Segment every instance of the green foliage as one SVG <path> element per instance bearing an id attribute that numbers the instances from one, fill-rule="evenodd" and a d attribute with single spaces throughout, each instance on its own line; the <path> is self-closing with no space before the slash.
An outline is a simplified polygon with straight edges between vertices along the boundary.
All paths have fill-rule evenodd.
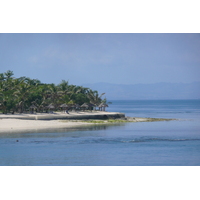
<path id="1" fill-rule="evenodd" d="M 79 93 L 74 95 L 74 100 L 77 104 L 81 105 L 85 103 L 89 103 L 89 99 L 88 99 L 87 95 L 86 95 L 82 93 Z"/>
<path id="2" fill-rule="evenodd" d="M 36 79 L 31 79 L 27 77 L 13 78 L 14 73 L 9 70 L 4 73 L 0 73 L 0 112 L 4 113 L 13 112 L 23 112 L 29 110 L 30 105 L 34 105 L 37 107 L 37 111 L 43 111 L 49 104 L 53 104 L 58 111 L 60 105 L 65 103 L 70 105 L 77 104 L 81 105 L 84 103 L 90 103 L 94 104 L 98 106 L 102 101 L 106 101 L 106 99 L 102 100 L 101 98 L 104 94 L 99 95 L 97 91 L 94 91 L 88 88 L 82 87 L 83 86 L 70 85 L 68 81 L 62 80 L 60 84 L 57 85 L 53 84 L 45 84 Z"/>

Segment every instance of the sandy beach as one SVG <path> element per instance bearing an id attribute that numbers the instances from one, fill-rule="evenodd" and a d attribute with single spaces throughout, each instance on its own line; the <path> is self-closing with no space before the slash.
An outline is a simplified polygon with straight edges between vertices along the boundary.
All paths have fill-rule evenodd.
<path id="1" fill-rule="evenodd" d="M 0 133 L 9 132 L 13 133 L 16 132 L 23 131 L 21 132 L 28 131 L 26 132 L 35 131 L 49 129 L 55 129 L 66 128 L 70 128 L 75 127 L 88 125 L 88 123 L 80 122 L 63 122 L 60 120 L 31 120 L 15 119 L 9 118 L 11 119 L 0 119 Z"/>
<path id="2" fill-rule="evenodd" d="M 88 121 L 91 120 L 103 120 L 106 122 L 107 119 L 113 119 L 120 120 L 124 118 L 125 118 L 125 115 L 123 113 L 113 112 L 93 111 L 95 112 L 73 112 L 69 114 L 63 113 L 48 113 L 26 114 L 13 114 L 15 115 L 9 114 L 0 114 L 0 133 L 4 133 L 27 132 L 35 132 L 43 130 L 59 129 L 76 128 L 90 125 L 94 125 L 95 124 Z M 161 121 L 166 121 L 171 120 L 173 119 L 139 118 L 138 117 L 134 118 L 126 117 L 126 118 L 127 123 L 129 121 L 134 122 L 138 122 Z"/>
<path id="3" fill-rule="evenodd" d="M 63 113 L 59 113 L 47 114 L 46 113 L 40 114 L 17 114 L 11 115 L 13 114 L 0 114 L 0 133 L 10 132 L 11 133 L 18 132 L 22 131 L 22 132 L 26 131 L 28 132 L 33 131 L 33 132 L 41 130 L 50 129 L 56 129 L 69 128 L 89 125 L 92 123 L 88 123 L 79 121 L 74 121 L 72 120 L 93 119 L 100 119 L 106 117 L 106 116 L 111 117 L 118 117 L 122 116 L 122 118 L 124 114 L 120 113 L 108 112 L 96 111 L 94 112 L 76 112 L 68 114 Z"/>

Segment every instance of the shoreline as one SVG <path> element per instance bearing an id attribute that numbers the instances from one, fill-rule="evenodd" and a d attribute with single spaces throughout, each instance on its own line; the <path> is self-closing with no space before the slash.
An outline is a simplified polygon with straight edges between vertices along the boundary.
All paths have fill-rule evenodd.
<path id="1" fill-rule="evenodd" d="M 123 113 L 115 112 L 97 111 L 91 111 L 85 112 L 87 111 L 82 111 L 80 112 L 70 112 L 69 114 L 61 112 L 47 113 L 41 113 L 27 114 L 21 113 L 23 114 L 0 114 L 0 119 L 11 119 L 36 120 L 47 120 L 66 119 L 99 119 L 120 118 L 125 117 L 125 114 Z"/>
<path id="2" fill-rule="evenodd" d="M 89 126 L 104 125 L 121 123 L 132 122 L 145 122 L 160 121 L 164 121 L 175 120 L 173 119 L 147 118 L 141 118 L 125 117 L 124 113 L 95 111 L 96 112 L 84 112 L 65 114 L 66 113 L 42 114 L 0 114 L 0 134 L 3 133 L 30 132 L 47 131 L 52 129 L 56 130 L 63 129 L 68 129 L 85 127 Z"/>

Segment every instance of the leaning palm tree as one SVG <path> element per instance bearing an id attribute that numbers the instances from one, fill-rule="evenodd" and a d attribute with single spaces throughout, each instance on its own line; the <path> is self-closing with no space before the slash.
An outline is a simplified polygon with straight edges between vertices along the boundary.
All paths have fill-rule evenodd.
<path id="1" fill-rule="evenodd" d="M 97 107 L 102 101 L 101 97 L 106 93 L 102 93 L 100 96 L 98 93 L 98 91 L 89 90 L 89 93 L 87 95 L 89 100 L 91 104 L 93 104 Z"/>

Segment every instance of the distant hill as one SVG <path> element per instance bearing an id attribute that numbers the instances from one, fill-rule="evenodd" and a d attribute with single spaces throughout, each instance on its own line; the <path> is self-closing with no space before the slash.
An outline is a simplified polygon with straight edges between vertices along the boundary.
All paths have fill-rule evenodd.
<path id="1" fill-rule="evenodd" d="M 200 82 L 195 82 L 193 83 L 166 83 L 144 84 L 134 84 L 130 85 L 120 84 L 100 83 L 90 84 L 83 84 L 84 87 L 88 87 L 101 93 L 105 92 L 107 94 L 105 95 L 108 100 L 133 100 L 164 99 L 200 99 Z"/>

